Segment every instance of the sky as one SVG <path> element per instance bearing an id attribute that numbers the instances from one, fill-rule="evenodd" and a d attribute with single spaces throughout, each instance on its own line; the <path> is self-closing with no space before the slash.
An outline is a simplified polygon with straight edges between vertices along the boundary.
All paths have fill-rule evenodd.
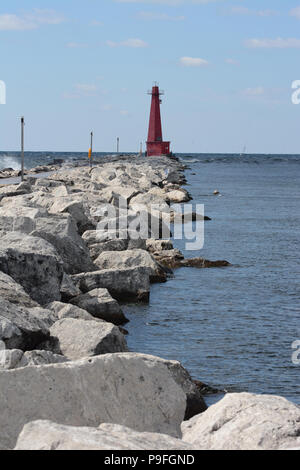
<path id="1" fill-rule="evenodd" d="M 116 151 L 116 139 L 120 137 L 120 150 L 125 152 L 138 151 L 141 141 L 146 142 L 151 97 L 146 94 L 156 80 L 165 94 L 161 107 L 164 139 L 172 141 L 172 151 L 180 153 L 241 153 L 245 145 L 248 153 L 287 153 L 300 154 L 300 106 L 292 103 L 292 83 L 300 78 L 300 0 L 84 0 L 2 0 L 0 8 L 0 80 L 6 84 L 6 104 L 0 104 L 0 151 L 18 150 L 20 145 L 20 117 L 24 115 L 26 124 L 25 144 L 28 151 L 88 151 L 90 131 L 94 131 L 94 151 L 105 152 Z"/>

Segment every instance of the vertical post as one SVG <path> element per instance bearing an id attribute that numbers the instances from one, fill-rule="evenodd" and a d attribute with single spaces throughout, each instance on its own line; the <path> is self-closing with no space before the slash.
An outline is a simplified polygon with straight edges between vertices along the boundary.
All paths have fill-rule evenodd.
<path id="1" fill-rule="evenodd" d="M 140 146 L 140 152 L 139 156 L 142 156 L 143 154 L 143 144 L 141 141 Z"/>
<path id="2" fill-rule="evenodd" d="M 117 153 L 119 153 L 119 146 L 120 140 L 118 136 L 117 141 Z"/>
<path id="3" fill-rule="evenodd" d="M 24 121 L 24 117 L 21 117 L 21 180 L 23 183 L 24 179 L 24 127 L 25 123 Z"/>
<path id="4" fill-rule="evenodd" d="M 92 169 L 93 161 L 93 132 L 91 132 L 91 137 L 90 152 L 90 166 Z"/>

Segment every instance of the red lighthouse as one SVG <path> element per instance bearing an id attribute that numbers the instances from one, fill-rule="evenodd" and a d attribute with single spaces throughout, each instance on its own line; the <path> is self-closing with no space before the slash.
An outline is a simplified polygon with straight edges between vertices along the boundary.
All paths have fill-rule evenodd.
<path id="1" fill-rule="evenodd" d="M 159 90 L 159 86 L 155 83 L 151 91 L 147 93 L 152 96 L 152 100 L 151 107 L 149 127 L 147 146 L 147 156 L 162 156 L 170 154 L 170 142 L 163 142 L 160 108 L 161 101 L 159 97 L 165 93 Z"/>

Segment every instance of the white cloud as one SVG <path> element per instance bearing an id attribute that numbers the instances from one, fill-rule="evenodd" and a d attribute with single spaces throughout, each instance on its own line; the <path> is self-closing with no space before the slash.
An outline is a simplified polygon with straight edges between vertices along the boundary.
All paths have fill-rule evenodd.
<path id="1" fill-rule="evenodd" d="M 128 110 L 121 110 L 120 113 L 122 116 L 129 116 L 129 114 L 130 114 Z"/>
<path id="2" fill-rule="evenodd" d="M 290 15 L 298 19 L 300 19 L 300 7 L 297 7 L 295 8 L 290 11 Z"/>
<path id="3" fill-rule="evenodd" d="M 259 86 L 260 87 L 252 88 L 248 88 L 242 92 L 244 93 L 243 94 L 247 96 L 261 96 L 265 94 L 265 89 L 263 87 Z"/>
<path id="4" fill-rule="evenodd" d="M 266 9 L 268 10 L 253 10 L 246 7 L 240 6 L 236 6 L 238 7 L 232 7 L 230 10 L 231 13 L 235 14 L 251 16 L 255 16 L 266 17 L 276 16 L 280 13 L 278 11 L 272 10 Z"/>
<path id="5" fill-rule="evenodd" d="M 180 59 L 180 63 L 182 66 L 189 67 L 201 67 L 209 65 L 209 62 L 205 60 L 200 58 L 187 57 L 183 57 L 181 58 Z"/>
<path id="6" fill-rule="evenodd" d="M 54 25 L 61 24 L 64 20 L 64 18 L 53 10 L 47 10 L 35 9 L 30 13 L 26 13 L 21 15 L 11 14 L 4 14 L 0 15 L 0 31 L 18 31 L 33 30 L 39 28 L 42 24 Z"/>
<path id="7" fill-rule="evenodd" d="M 121 47 L 140 48 L 144 48 L 148 46 L 148 44 L 144 41 L 140 39 L 136 38 L 131 38 L 124 41 L 119 42 L 109 41 L 111 40 L 106 41 L 106 44 L 110 47 Z"/>
<path id="8" fill-rule="evenodd" d="M 173 16 L 166 14 L 162 13 L 148 12 L 140 11 L 137 16 L 140 19 L 145 20 L 149 20 L 168 21 L 184 21 L 186 17 L 182 16 Z"/>
<path id="9" fill-rule="evenodd" d="M 87 95 L 96 94 L 94 93 L 98 90 L 97 89 L 96 85 L 92 84 L 77 84 L 76 83 L 75 88 L 78 92 L 82 94 Z"/>
<path id="10" fill-rule="evenodd" d="M 236 60 L 231 58 L 227 58 L 226 60 L 225 58 L 225 63 L 229 64 L 230 65 L 239 65 L 239 61 Z"/>
<path id="11" fill-rule="evenodd" d="M 300 39 L 292 38 L 288 38 L 286 39 L 278 37 L 280 38 L 272 39 L 250 39 L 245 42 L 246 46 L 250 48 L 265 48 L 270 49 L 274 48 L 279 49 L 296 48 L 300 48 Z"/>
<path id="12" fill-rule="evenodd" d="M 71 93 L 67 92 L 64 93 L 63 96 L 64 99 L 77 99 L 83 97 L 91 97 L 96 95 L 98 91 L 97 85 L 92 84 L 78 83 L 73 86 L 73 90 Z"/>
<path id="13" fill-rule="evenodd" d="M 80 48 L 87 47 L 87 44 L 83 43 L 70 42 L 66 44 L 66 47 L 71 48 Z"/>

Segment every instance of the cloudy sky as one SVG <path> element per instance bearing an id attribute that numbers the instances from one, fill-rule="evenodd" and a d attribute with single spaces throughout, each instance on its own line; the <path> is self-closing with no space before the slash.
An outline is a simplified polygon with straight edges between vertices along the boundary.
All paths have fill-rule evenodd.
<path id="1" fill-rule="evenodd" d="M 7 104 L 0 106 L 0 150 L 17 150 L 19 145 L 18 118 L 24 114 L 26 119 L 26 146 L 28 150 L 83 151 L 88 150 L 90 129 L 95 132 L 95 151 L 115 151 L 117 135 L 123 151 L 137 151 L 140 141 L 146 141 L 150 103 L 150 98 L 146 93 L 157 80 L 166 93 L 162 106 L 164 138 L 171 141 L 174 152 L 240 152 L 246 144 L 248 153 L 300 153 L 300 105 L 291 104 L 292 82 L 300 78 L 300 0 L 84 0 L 2 0 L 0 8 L 0 79 L 7 84 Z"/>

